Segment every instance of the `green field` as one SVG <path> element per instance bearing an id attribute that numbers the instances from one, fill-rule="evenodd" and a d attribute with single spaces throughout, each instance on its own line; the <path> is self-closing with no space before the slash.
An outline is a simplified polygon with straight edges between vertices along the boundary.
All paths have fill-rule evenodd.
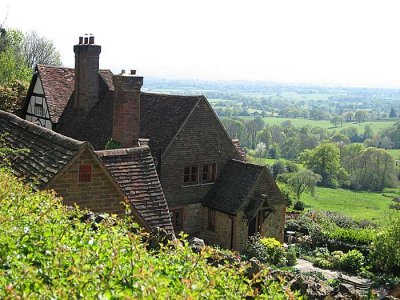
<path id="1" fill-rule="evenodd" d="M 400 149 L 388 149 L 387 151 L 390 153 L 395 160 L 400 160 Z"/>
<path id="2" fill-rule="evenodd" d="M 366 125 L 371 125 L 374 132 L 378 133 L 384 129 L 394 125 L 397 121 L 371 121 L 365 122 L 358 124 L 359 123 L 349 122 L 343 123 L 342 127 L 339 125 L 335 128 L 330 121 L 324 120 L 319 121 L 306 119 L 296 118 L 290 118 L 268 117 L 264 117 L 263 120 L 268 125 L 278 125 L 286 121 L 290 121 L 296 127 L 301 127 L 307 125 L 314 127 L 320 127 L 332 130 L 336 130 L 339 131 L 346 128 L 353 127 L 357 127 L 359 132 L 363 132 Z M 241 117 L 245 119 L 251 119 L 255 117 Z"/>
<path id="3" fill-rule="evenodd" d="M 389 193 L 355 192 L 349 190 L 324 188 L 322 187 L 317 187 L 316 189 L 315 198 L 308 194 L 303 194 L 300 199 L 306 204 L 307 208 L 311 208 L 317 210 L 333 211 L 342 213 L 357 220 L 366 219 L 380 223 L 390 211 L 389 205 L 394 203 L 391 198 L 399 194 Z"/>

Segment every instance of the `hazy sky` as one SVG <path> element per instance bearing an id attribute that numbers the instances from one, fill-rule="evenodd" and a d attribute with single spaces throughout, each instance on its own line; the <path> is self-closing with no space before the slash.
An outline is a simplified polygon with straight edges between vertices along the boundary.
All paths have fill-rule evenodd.
<path id="1" fill-rule="evenodd" d="M 100 64 L 102 68 L 110 68 L 114 71 L 135 68 L 141 75 L 177 78 L 261 80 L 288 82 L 400 87 L 400 1 L 336 0 L 260 0 L 237 1 L 213 0 L 192 1 L 188 0 L 92 1 L 83 0 L 55 1 L 42 1 L 0 0 L 0 24 L 4 20 L 8 8 L 8 17 L 4 26 L 18 28 L 24 31 L 36 30 L 40 34 L 52 39 L 61 53 L 64 66 L 74 66 L 73 44 L 77 43 L 79 34 L 92 33 L 96 36 L 96 43 L 102 46 Z"/>

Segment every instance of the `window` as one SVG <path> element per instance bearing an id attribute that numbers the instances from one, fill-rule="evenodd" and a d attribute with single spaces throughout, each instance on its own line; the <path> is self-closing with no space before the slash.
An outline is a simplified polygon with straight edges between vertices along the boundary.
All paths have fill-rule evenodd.
<path id="1" fill-rule="evenodd" d="M 79 182 L 91 182 L 92 180 L 92 165 L 90 164 L 83 164 L 79 166 Z"/>
<path id="2" fill-rule="evenodd" d="M 179 231 L 183 230 L 183 209 L 172 209 L 174 210 L 170 210 L 170 215 L 173 227 L 175 231 Z"/>
<path id="3" fill-rule="evenodd" d="M 207 165 L 203 165 L 202 174 L 202 183 L 214 182 L 216 178 L 216 164 L 209 164 Z"/>
<path id="4" fill-rule="evenodd" d="M 189 167 L 185 167 L 184 170 L 184 184 L 188 184 L 186 185 L 193 184 L 197 184 L 198 182 L 198 167 L 196 166 L 191 166 Z"/>
<path id="5" fill-rule="evenodd" d="M 34 114 L 37 116 L 43 116 L 43 108 L 42 104 L 35 103 L 34 108 Z"/>
<path id="6" fill-rule="evenodd" d="M 215 210 L 211 209 L 208 209 L 208 230 L 213 231 L 215 231 Z"/>

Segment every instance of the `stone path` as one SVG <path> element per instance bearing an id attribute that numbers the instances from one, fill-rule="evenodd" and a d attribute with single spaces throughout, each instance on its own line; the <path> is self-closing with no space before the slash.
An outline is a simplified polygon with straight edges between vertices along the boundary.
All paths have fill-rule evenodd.
<path id="1" fill-rule="evenodd" d="M 319 268 L 312 265 L 312 263 L 306 260 L 301 259 L 297 259 L 297 263 L 294 267 L 295 269 L 300 271 L 303 272 L 319 272 L 323 274 L 327 279 L 335 279 L 339 277 L 340 272 L 336 271 L 328 270 Z"/>

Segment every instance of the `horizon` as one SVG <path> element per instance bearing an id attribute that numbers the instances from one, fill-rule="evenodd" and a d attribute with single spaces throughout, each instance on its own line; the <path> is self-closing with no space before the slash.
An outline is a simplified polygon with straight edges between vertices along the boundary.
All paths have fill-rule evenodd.
<path id="1" fill-rule="evenodd" d="M 400 20 L 396 15 L 398 4 L 394 0 L 376 1 L 331 1 L 305 0 L 300 3 L 290 0 L 275 2 L 254 1 L 246 5 L 238 1 L 208 1 L 189 3 L 176 0 L 165 2 L 154 0 L 143 2 L 137 1 L 122 1 L 113 6 L 92 1 L 71 1 L 65 4 L 42 0 L 33 3 L 20 0 L 2 0 L 0 4 L 0 24 L 4 23 L 4 27 L 19 29 L 24 32 L 35 30 L 38 34 L 52 40 L 61 55 L 64 67 L 74 67 L 73 45 L 78 43 L 78 37 L 87 33 L 94 33 L 97 44 L 101 45 L 100 67 L 110 69 L 116 73 L 123 69 L 136 69 L 141 76 L 165 78 L 177 80 L 228 81 L 247 81 L 270 82 L 281 84 L 368 88 L 400 88 L 400 40 L 396 38 Z"/>

